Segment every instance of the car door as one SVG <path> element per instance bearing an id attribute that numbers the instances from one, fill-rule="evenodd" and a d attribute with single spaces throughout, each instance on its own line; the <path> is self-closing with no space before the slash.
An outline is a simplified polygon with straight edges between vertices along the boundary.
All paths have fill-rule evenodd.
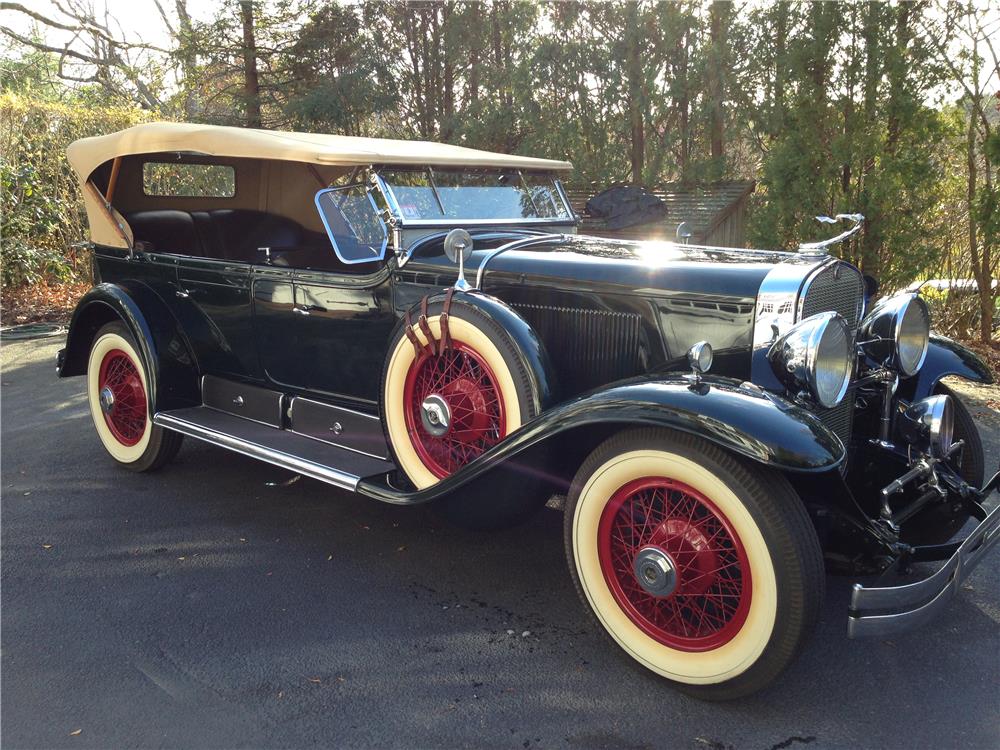
<path id="1" fill-rule="evenodd" d="M 304 389 L 377 404 L 379 383 L 388 342 L 395 322 L 391 301 L 389 269 L 384 267 L 373 273 L 360 276 L 310 271 L 297 271 L 295 275 L 293 321 L 295 343 L 294 366 L 295 385 Z"/>
<path id="2" fill-rule="evenodd" d="M 384 258 L 389 235 L 366 185 L 359 183 L 318 191 L 315 201 L 330 241 L 320 252 L 330 252 L 326 265 L 313 253 L 291 252 L 281 258 L 293 271 L 289 281 L 287 269 L 271 267 L 255 272 L 254 293 L 262 368 L 269 378 L 279 385 L 373 404 L 377 402 L 383 358 L 395 320 L 391 303 L 390 270 Z"/>
<path id="3" fill-rule="evenodd" d="M 203 373 L 215 374 L 258 380 L 262 379 L 252 316 L 251 265 L 247 263 L 190 256 L 178 256 L 177 263 L 178 296 L 183 317 L 191 318 L 191 324 L 185 325 Z"/>

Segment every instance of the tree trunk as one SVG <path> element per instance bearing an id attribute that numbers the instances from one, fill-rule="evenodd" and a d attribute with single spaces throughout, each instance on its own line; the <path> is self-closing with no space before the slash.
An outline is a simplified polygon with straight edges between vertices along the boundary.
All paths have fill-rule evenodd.
<path id="1" fill-rule="evenodd" d="M 724 105 L 723 76 L 725 33 L 725 14 L 728 9 L 726 3 L 716 0 L 710 7 L 710 32 L 711 48 L 708 64 L 707 94 L 710 104 L 709 118 L 710 122 L 710 143 L 712 167 L 711 171 L 713 179 L 721 179 L 724 172 Z"/>
<path id="2" fill-rule="evenodd" d="M 193 27 L 187 8 L 187 0 L 176 0 L 175 6 L 178 17 L 178 44 L 180 51 L 180 56 L 184 90 L 184 111 L 187 120 L 194 120 L 198 115 L 198 103 L 194 88 L 197 68 L 197 59 Z"/>
<path id="3" fill-rule="evenodd" d="M 643 76 L 642 53 L 642 28 L 639 17 L 638 3 L 629 3 L 624 32 L 626 39 L 626 67 L 629 115 L 631 135 L 630 151 L 631 173 L 631 181 L 633 185 L 641 185 L 643 181 L 644 159 L 645 148 L 642 86 Z"/>
<path id="4" fill-rule="evenodd" d="M 245 120 L 246 127 L 259 129 L 262 125 L 259 82 L 257 66 L 257 54 L 254 29 L 253 6 L 251 0 L 240 0 L 243 37 L 243 47 L 242 51 L 244 74 Z"/>

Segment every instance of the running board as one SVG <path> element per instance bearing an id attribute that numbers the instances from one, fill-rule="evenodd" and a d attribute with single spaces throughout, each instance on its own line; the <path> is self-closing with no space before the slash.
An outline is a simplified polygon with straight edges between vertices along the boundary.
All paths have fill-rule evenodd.
<path id="1" fill-rule="evenodd" d="M 153 420 L 155 425 L 243 454 L 338 487 L 355 491 L 361 478 L 384 474 L 396 469 L 392 463 L 372 456 L 329 444 L 282 429 L 226 413 L 204 406 L 155 413 Z"/>

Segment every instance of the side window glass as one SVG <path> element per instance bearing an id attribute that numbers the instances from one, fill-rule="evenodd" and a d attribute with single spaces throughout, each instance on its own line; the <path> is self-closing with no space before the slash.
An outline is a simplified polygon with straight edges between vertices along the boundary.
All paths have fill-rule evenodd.
<path id="1" fill-rule="evenodd" d="M 365 184 L 355 184 L 318 191 L 315 198 L 316 205 L 338 258 L 346 264 L 364 263 L 383 260 L 388 242 L 388 231 Z"/>

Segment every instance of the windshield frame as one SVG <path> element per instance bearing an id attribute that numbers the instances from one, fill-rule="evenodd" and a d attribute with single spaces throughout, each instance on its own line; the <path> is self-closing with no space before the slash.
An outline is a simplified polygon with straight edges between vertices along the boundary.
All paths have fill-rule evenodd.
<path id="1" fill-rule="evenodd" d="M 418 167 L 382 165 L 372 167 L 371 177 L 381 192 L 395 221 L 395 225 L 401 228 L 422 227 L 470 226 L 474 227 L 497 226 L 528 226 L 577 225 L 578 218 L 571 205 L 562 183 L 554 173 L 544 170 L 527 170 L 527 173 L 544 175 L 550 178 L 555 188 L 555 194 L 562 203 L 566 211 L 566 216 L 558 217 L 525 217 L 501 219 L 496 218 L 480 219 L 468 219 L 448 217 L 437 219 L 420 219 L 406 218 L 389 183 L 381 176 L 380 171 L 399 171 L 422 172 L 432 176 L 435 168 L 430 164 Z M 448 170 L 449 167 L 439 165 L 438 170 Z M 459 169 L 455 171 L 470 171 Z"/>

